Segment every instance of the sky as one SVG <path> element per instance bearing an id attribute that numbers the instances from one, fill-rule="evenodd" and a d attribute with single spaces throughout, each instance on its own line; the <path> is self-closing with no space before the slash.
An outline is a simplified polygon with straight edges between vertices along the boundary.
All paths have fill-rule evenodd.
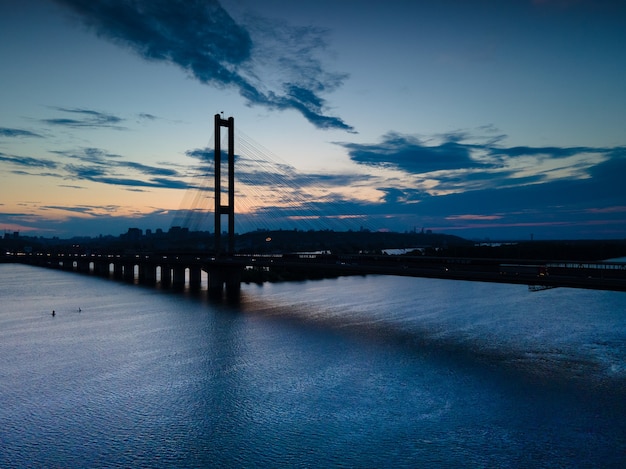
<path id="1" fill-rule="evenodd" d="M 47 237 L 118 235 L 132 227 L 155 230 L 181 225 L 211 231 L 214 114 L 235 118 L 236 229 L 239 233 L 259 229 L 315 229 L 393 231 L 431 230 L 477 240 L 626 239 L 626 27 L 626 1 L 615 0 L 0 0 L 0 227 L 4 232 Z"/>

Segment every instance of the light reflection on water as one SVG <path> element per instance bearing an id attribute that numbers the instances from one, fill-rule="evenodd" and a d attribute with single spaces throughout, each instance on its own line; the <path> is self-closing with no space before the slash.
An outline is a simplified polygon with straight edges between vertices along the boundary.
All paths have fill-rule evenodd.
<path id="1" fill-rule="evenodd" d="M 372 276 L 286 284 L 244 285 L 239 305 L 217 304 L 200 295 L 185 295 L 60 272 L 15 265 L 0 265 L 0 399 L 7 404 L 0 407 L 0 466 L 156 467 L 257 466 L 494 466 L 618 466 L 626 452 L 625 395 L 626 294 L 620 293 L 559 289 L 531 293 L 519 286 Z"/>

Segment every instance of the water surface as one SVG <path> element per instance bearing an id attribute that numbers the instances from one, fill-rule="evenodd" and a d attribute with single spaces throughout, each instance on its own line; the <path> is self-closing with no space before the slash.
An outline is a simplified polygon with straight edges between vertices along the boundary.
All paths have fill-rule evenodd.
<path id="1" fill-rule="evenodd" d="M 321 281 L 243 286 L 240 304 L 214 303 L 201 294 L 177 293 L 29 266 L 3 264 L 0 269 L 0 467 L 248 467 L 252 466 L 293 467 L 332 466 L 368 467 L 618 467 L 626 463 L 626 293 L 563 289 L 529 293 L 524 286 L 380 276 L 350 277 Z"/>

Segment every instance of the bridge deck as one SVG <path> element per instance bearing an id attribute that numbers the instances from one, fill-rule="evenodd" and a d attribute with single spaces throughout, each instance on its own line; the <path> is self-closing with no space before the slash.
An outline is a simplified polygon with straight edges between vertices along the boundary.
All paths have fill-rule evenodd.
<path id="1" fill-rule="evenodd" d="M 147 268 L 189 269 L 197 272 L 201 269 L 207 272 L 221 272 L 249 269 L 263 271 L 294 272 L 313 276 L 360 275 L 376 274 L 487 282 L 518 284 L 540 287 L 565 287 L 620 291 L 626 291 L 626 263 L 607 262 L 551 261 L 504 259 L 449 258 L 439 257 L 300 255 L 296 254 L 274 255 L 239 255 L 228 257 L 204 257 L 193 254 L 177 255 L 136 254 L 114 255 L 74 255 L 43 253 L 35 253 L 3 257 L 5 261 L 60 268 L 88 273 L 90 269 L 84 266 L 92 264 L 95 270 L 96 265 L 112 266 L 137 266 L 139 270 Z"/>

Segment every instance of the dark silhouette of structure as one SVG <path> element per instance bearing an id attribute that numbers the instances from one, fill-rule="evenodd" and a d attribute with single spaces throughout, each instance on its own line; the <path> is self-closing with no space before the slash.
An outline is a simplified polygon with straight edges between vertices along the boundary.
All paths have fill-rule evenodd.
<path id="1" fill-rule="evenodd" d="M 215 232 L 215 250 L 217 255 L 221 255 L 221 221 L 222 215 L 228 215 L 228 247 L 227 254 L 232 256 L 234 252 L 235 239 L 234 214 L 234 118 L 222 119 L 220 114 L 215 114 L 214 119 L 215 130 L 214 131 L 215 138 L 214 151 L 214 175 L 215 179 L 214 200 Z M 222 163 L 221 132 L 222 127 L 228 128 L 228 151 L 227 155 L 228 169 L 227 189 L 228 193 L 228 204 L 222 205 L 222 174 L 221 167 Z"/>

